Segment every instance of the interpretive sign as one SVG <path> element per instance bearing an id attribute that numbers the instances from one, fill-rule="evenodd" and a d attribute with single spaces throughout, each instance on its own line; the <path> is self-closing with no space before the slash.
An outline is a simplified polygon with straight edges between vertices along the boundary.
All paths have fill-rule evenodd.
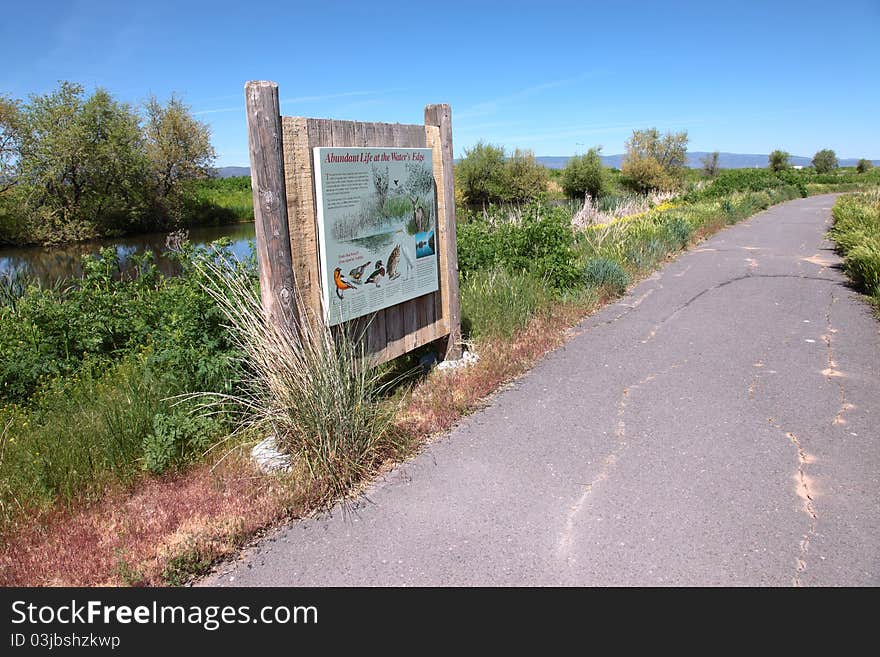
<path id="1" fill-rule="evenodd" d="M 346 148 L 314 147 L 315 183 L 322 299 L 328 324 L 333 326 L 439 290 L 437 244 L 437 209 L 431 148 Z"/>

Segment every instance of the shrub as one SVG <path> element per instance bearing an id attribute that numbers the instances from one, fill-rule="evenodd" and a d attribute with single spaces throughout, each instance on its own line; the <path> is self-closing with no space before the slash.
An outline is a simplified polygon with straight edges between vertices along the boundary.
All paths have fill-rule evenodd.
<path id="1" fill-rule="evenodd" d="M 504 187 L 502 195 L 502 201 L 513 203 L 525 203 L 536 198 L 547 190 L 548 180 L 548 173 L 545 167 L 536 162 L 533 152 L 516 149 L 512 156 L 507 159 L 504 168 Z"/>
<path id="2" fill-rule="evenodd" d="M 856 167 L 857 173 L 862 174 L 867 172 L 873 168 L 873 162 L 865 158 L 859 160 Z"/>
<path id="3" fill-rule="evenodd" d="M 838 167 L 838 160 L 834 151 L 830 149 L 824 149 L 817 152 L 812 159 L 812 164 L 816 172 L 820 174 L 827 174 Z"/>
<path id="4" fill-rule="evenodd" d="M 652 191 L 670 189 L 673 185 L 673 180 L 666 172 L 661 164 L 653 157 L 627 159 L 622 167 L 621 183 L 629 189 L 639 194 L 646 194 Z"/>
<path id="5" fill-rule="evenodd" d="M 533 152 L 517 149 L 509 158 L 502 147 L 480 142 L 473 148 L 465 151 L 465 156 L 455 168 L 456 184 L 466 205 L 472 208 L 488 208 L 491 204 L 512 203 L 516 204 L 530 202 L 546 191 L 548 184 L 548 174 L 547 169 L 536 162 Z"/>
<path id="6" fill-rule="evenodd" d="M 622 167 L 622 182 L 631 189 L 639 193 L 646 193 L 651 190 L 668 189 L 678 186 L 683 180 L 686 162 L 688 136 L 686 131 L 675 133 L 668 132 L 662 137 L 656 128 L 644 130 L 635 130 L 626 144 L 626 154 Z"/>
<path id="7" fill-rule="evenodd" d="M 719 169 L 719 152 L 715 151 L 704 156 L 701 160 L 702 168 L 705 175 L 710 178 L 714 178 L 717 174 Z"/>
<path id="8" fill-rule="evenodd" d="M 785 170 L 790 167 L 789 158 L 790 160 L 790 153 L 778 149 L 771 152 L 768 157 L 768 165 L 771 171 L 777 172 Z"/>
<path id="9" fill-rule="evenodd" d="M 563 190 L 568 197 L 576 199 L 584 199 L 587 194 L 595 200 L 606 193 L 608 184 L 607 179 L 600 155 L 601 147 L 590 149 L 586 154 L 574 157 L 569 160 L 561 175 L 561 183 Z"/>
<path id="10" fill-rule="evenodd" d="M 688 245 L 693 231 L 689 223 L 683 217 L 674 217 L 668 225 L 668 231 L 674 248 L 679 249 L 683 249 Z"/>
<path id="11" fill-rule="evenodd" d="M 504 148 L 480 141 L 471 149 L 465 149 L 465 155 L 455 168 L 456 182 L 461 188 L 464 196 L 465 202 L 472 207 L 485 207 L 494 202 L 498 202 L 504 198 L 505 172 L 504 167 L 505 155 Z"/>
<path id="12" fill-rule="evenodd" d="M 181 464 L 188 458 L 201 455 L 211 444 L 213 438 L 219 434 L 222 427 L 215 416 L 204 416 L 187 412 L 178 406 L 172 410 L 164 410 L 154 415 L 152 423 L 153 432 L 143 439 L 143 468 L 155 474 L 160 474 L 173 466 Z"/>
<path id="13" fill-rule="evenodd" d="M 629 282 L 629 276 L 617 261 L 602 257 L 589 260 L 583 272 L 583 277 L 586 284 L 603 289 L 612 296 L 618 296 L 624 293 Z"/>
<path id="14" fill-rule="evenodd" d="M 549 207 L 543 204 L 534 203 L 515 211 L 492 207 L 485 217 L 462 223 L 457 227 L 459 268 L 463 274 L 502 266 L 511 272 L 526 272 L 545 281 L 552 287 L 560 289 L 577 284 L 580 277 L 576 266 L 575 237 L 569 213 L 563 207 Z"/>

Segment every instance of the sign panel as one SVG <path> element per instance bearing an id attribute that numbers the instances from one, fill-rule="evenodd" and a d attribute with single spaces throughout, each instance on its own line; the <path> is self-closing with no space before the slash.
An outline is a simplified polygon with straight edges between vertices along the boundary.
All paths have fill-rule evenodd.
<path id="1" fill-rule="evenodd" d="M 314 152 L 317 216 L 323 304 L 328 323 L 332 326 L 438 290 L 437 213 L 431 148 L 345 148 L 315 147 Z"/>

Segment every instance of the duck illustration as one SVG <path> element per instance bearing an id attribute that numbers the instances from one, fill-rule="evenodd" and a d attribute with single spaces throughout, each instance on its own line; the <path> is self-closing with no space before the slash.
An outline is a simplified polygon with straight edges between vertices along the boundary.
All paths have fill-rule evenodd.
<path id="1" fill-rule="evenodd" d="M 365 282 L 368 284 L 372 283 L 379 287 L 379 282 L 386 272 L 381 260 L 377 260 L 375 269 L 368 277 Z"/>
<path id="2" fill-rule="evenodd" d="M 362 276 L 365 269 L 371 263 L 368 260 L 367 262 L 352 269 L 350 271 L 349 275 L 355 282 L 359 282 Z"/>
<path id="3" fill-rule="evenodd" d="M 345 280 L 338 266 L 334 271 L 334 280 L 336 287 L 336 293 L 339 299 L 343 300 L 343 290 L 352 289 L 357 289 L 357 286 L 350 282 Z"/>

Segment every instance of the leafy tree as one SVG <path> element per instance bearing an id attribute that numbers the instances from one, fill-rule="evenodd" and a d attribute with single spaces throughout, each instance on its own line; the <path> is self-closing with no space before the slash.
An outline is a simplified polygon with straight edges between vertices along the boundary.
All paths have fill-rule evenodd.
<path id="1" fill-rule="evenodd" d="M 153 96 L 145 104 L 146 117 L 144 127 L 146 153 L 150 163 L 154 182 L 160 199 L 168 198 L 179 192 L 182 181 L 209 177 L 216 156 L 210 140 L 210 129 L 208 125 L 195 119 L 188 108 L 179 98 L 172 96 L 166 105 L 162 106 Z"/>
<path id="2" fill-rule="evenodd" d="M 838 160 L 834 151 L 830 149 L 824 149 L 817 152 L 812 159 L 812 164 L 817 173 L 823 174 L 831 172 L 834 169 L 838 167 Z"/>
<path id="3" fill-rule="evenodd" d="M 21 130 L 21 112 L 20 103 L 6 96 L 0 95 L 0 195 L 16 184 L 18 176 L 18 168 L 20 160 Z"/>
<path id="4" fill-rule="evenodd" d="M 626 187 L 640 194 L 646 194 L 655 190 L 669 189 L 674 187 L 674 182 L 655 158 L 650 157 L 627 160 L 623 163 L 621 181 Z"/>
<path id="5" fill-rule="evenodd" d="M 541 193 L 546 191 L 548 182 L 548 174 L 545 167 L 538 164 L 532 151 L 516 149 L 513 154 L 505 160 L 504 181 L 504 187 L 501 196 L 501 200 L 514 203 L 523 203 L 534 199 Z"/>
<path id="6" fill-rule="evenodd" d="M 769 167 L 772 171 L 777 172 L 785 170 L 790 167 L 790 153 L 778 149 L 771 152 L 768 158 Z"/>
<path id="7" fill-rule="evenodd" d="M 589 149 L 586 154 L 571 158 L 562 172 L 561 184 L 565 194 L 571 198 L 582 199 L 588 194 L 594 199 L 600 197 L 606 192 L 608 183 L 606 173 L 601 161 L 601 147 Z"/>
<path id="8" fill-rule="evenodd" d="M 77 226 L 85 224 L 110 225 L 142 208 L 146 174 L 146 163 L 138 116 L 128 105 L 114 101 L 106 91 L 99 89 L 86 99 L 82 86 L 62 81 L 58 90 L 44 96 L 32 96 L 23 113 L 20 154 L 20 180 L 31 188 L 28 198 L 32 211 L 61 222 L 61 227 L 77 231 Z"/>
<path id="9" fill-rule="evenodd" d="M 462 188 L 465 201 L 468 205 L 475 207 L 484 207 L 490 203 L 498 200 L 503 196 L 505 172 L 505 153 L 503 148 L 479 141 L 471 150 L 465 150 L 465 157 L 461 160 L 456 168 L 456 177 Z"/>
<path id="10" fill-rule="evenodd" d="M 688 138 L 686 130 L 676 133 L 668 132 L 661 136 L 656 128 L 641 130 L 634 130 L 632 136 L 626 143 L 626 155 L 622 167 L 622 182 L 632 189 L 643 193 L 655 189 L 671 188 L 680 184 L 684 176 Z"/>
<path id="11" fill-rule="evenodd" d="M 717 175 L 719 168 L 719 157 L 720 155 L 718 151 L 713 152 L 708 154 L 701 159 L 703 171 L 708 178 L 713 178 Z"/>
<path id="12" fill-rule="evenodd" d="M 866 172 L 873 168 L 873 162 L 865 158 L 859 160 L 856 167 L 857 173 L 861 174 Z"/>

